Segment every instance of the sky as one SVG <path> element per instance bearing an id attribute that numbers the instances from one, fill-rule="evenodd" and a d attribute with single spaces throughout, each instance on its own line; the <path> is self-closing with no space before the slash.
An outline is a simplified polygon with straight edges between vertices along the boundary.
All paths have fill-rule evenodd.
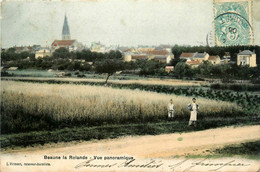
<path id="1" fill-rule="evenodd" d="M 2 2 L 1 31 L 2 47 L 7 48 L 13 46 L 37 45 L 48 46 L 56 39 L 61 39 L 61 35 L 65 13 L 67 14 L 68 22 L 72 39 L 76 39 L 85 45 L 89 46 L 93 42 L 100 42 L 106 45 L 134 46 L 141 45 L 153 45 L 168 44 L 172 45 L 176 44 L 185 45 L 206 45 L 206 37 L 209 32 L 213 31 L 213 22 L 214 18 L 212 0 L 87 0 L 74 2 L 68 1 L 61 1 L 57 0 L 53 1 L 44 0 L 28 1 L 23 1 L 6 1 Z M 255 44 L 260 45 L 260 35 L 257 30 L 260 30 L 260 17 L 258 14 L 253 20 L 255 34 Z M 259 0 L 255 0 L 253 12 L 260 14 L 259 8 L 254 7 L 260 4 Z"/>

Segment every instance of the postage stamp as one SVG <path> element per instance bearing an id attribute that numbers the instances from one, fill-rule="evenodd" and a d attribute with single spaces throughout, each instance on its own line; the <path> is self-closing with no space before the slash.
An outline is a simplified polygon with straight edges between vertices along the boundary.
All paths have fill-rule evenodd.
<path id="1" fill-rule="evenodd" d="M 252 19 L 252 1 L 250 0 L 214 0 L 215 30 L 215 41 L 216 45 L 220 46 L 239 45 L 252 45 L 254 42 Z"/>

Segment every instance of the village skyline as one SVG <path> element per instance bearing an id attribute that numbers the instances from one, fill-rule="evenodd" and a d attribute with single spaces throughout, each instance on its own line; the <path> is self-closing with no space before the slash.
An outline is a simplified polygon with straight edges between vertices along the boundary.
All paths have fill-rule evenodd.
<path id="1" fill-rule="evenodd" d="M 207 7 L 213 2 L 209 1 L 187 1 L 139 1 L 125 0 L 121 1 L 113 0 L 107 2 L 103 0 L 97 1 L 86 1 L 74 3 L 70 2 L 45 2 L 41 1 L 35 2 L 21 2 L 7 1 L 2 3 L 2 47 L 6 48 L 14 46 L 26 46 L 33 45 L 50 46 L 53 41 L 61 39 L 61 31 L 63 24 L 65 12 L 67 15 L 72 39 L 76 39 L 84 45 L 90 46 L 92 42 L 100 42 L 106 46 L 115 45 L 133 47 L 140 45 L 153 46 L 157 46 L 161 44 L 174 45 L 188 45 L 192 46 L 207 45 L 206 37 L 208 33 L 214 31 L 212 23 L 214 19 L 213 10 Z M 255 32 L 255 45 L 259 45 L 260 40 L 259 33 Z M 255 31 L 260 28 L 260 24 L 259 20 L 253 21 Z"/>

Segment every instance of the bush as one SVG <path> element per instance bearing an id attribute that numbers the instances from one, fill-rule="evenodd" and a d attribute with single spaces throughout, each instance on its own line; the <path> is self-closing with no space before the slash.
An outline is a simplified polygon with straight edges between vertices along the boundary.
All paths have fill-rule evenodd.
<path id="1" fill-rule="evenodd" d="M 211 87 L 213 89 L 220 89 L 225 90 L 227 89 L 235 91 L 260 91 L 260 84 L 211 84 L 210 88 Z"/>

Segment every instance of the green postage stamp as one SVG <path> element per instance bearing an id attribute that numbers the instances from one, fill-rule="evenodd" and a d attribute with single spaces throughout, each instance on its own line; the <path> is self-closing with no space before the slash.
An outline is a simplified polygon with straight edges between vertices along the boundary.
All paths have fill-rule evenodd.
<path id="1" fill-rule="evenodd" d="M 216 45 L 220 46 L 239 45 L 252 45 L 254 42 L 253 36 L 252 13 L 252 0 L 214 0 L 215 30 L 215 41 Z"/>

